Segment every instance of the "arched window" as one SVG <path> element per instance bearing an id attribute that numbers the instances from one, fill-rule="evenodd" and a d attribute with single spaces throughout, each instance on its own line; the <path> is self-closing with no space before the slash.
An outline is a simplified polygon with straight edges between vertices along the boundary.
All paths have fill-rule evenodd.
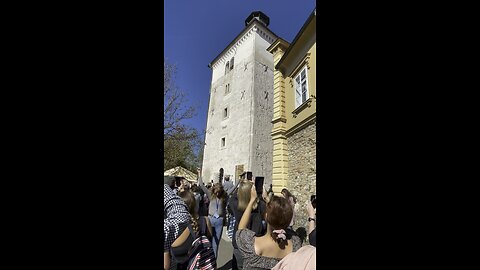
<path id="1" fill-rule="evenodd" d="M 225 74 L 227 74 L 228 73 L 230 69 L 229 66 L 229 62 L 227 62 L 225 68 Z"/>

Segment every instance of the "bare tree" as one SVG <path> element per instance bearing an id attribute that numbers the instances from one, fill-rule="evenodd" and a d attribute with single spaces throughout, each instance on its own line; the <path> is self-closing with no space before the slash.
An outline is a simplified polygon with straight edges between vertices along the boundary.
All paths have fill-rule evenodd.
<path id="1" fill-rule="evenodd" d="M 175 85 L 176 66 L 168 63 L 164 60 L 164 162 L 165 170 L 175 166 L 194 167 L 196 158 L 194 149 L 201 144 L 198 133 L 195 129 L 186 125 L 183 121 L 195 117 L 195 107 L 187 104 L 185 93 Z"/>
<path id="2" fill-rule="evenodd" d="M 189 139 L 193 136 L 191 128 L 186 126 L 183 122 L 184 120 L 192 118 L 195 114 L 195 108 L 192 106 L 188 106 L 186 102 L 185 93 L 176 86 L 174 78 L 176 73 L 176 67 L 168 63 L 164 59 L 164 138 L 167 139 L 173 138 L 180 139 Z"/>

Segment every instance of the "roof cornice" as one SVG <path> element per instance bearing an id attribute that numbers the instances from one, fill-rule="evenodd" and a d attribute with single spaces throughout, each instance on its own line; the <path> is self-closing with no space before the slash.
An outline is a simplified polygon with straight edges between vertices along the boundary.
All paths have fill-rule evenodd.
<path id="1" fill-rule="evenodd" d="M 281 48 L 288 48 L 290 45 L 291 44 L 287 41 L 279 37 L 266 49 L 268 52 L 272 53 L 274 52 L 276 48 L 280 47 Z"/>
<path id="2" fill-rule="evenodd" d="M 227 59 L 230 60 L 231 56 L 235 55 L 237 48 L 242 44 L 255 33 L 259 31 L 259 28 L 262 28 L 262 31 L 267 37 L 267 38 L 272 40 L 272 42 L 278 38 L 278 36 L 260 22 L 255 17 L 252 22 L 238 35 L 232 41 L 208 66 L 210 68 L 215 68 L 219 65 L 224 63 Z M 270 32 L 266 33 L 263 30 Z"/>
<path id="3" fill-rule="evenodd" d="M 297 34 L 284 54 L 275 67 L 277 69 L 278 69 L 285 59 L 289 54 L 289 53 L 303 33 L 311 22 L 316 16 L 316 6 L 300 30 Z"/>

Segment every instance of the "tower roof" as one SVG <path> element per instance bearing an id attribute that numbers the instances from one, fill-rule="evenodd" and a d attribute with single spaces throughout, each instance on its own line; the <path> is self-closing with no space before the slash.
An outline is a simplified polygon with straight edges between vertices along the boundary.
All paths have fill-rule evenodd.
<path id="1" fill-rule="evenodd" d="M 224 53 L 233 45 L 234 45 L 236 41 L 246 33 L 251 28 L 250 26 L 256 21 L 258 25 L 263 27 L 272 34 L 273 34 L 274 38 L 278 37 L 273 31 L 268 28 L 269 22 L 269 17 L 264 14 L 263 12 L 259 11 L 254 11 L 249 15 L 245 21 L 246 26 L 245 27 L 232 41 L 231 43 L 224 48 L 221 53 L 214 58 L 208 65 L 209 68 L 212 68 L 212 66 L 222 55 Z"/>
<path id="2" fill-rule="evenodd" d="M 253 20 L 255 18 L 259 21 L 263 23 L 264 25 L 268 27 L 269 23 L 269 17 L 262 12 L 260 11 L 253 11 L 247 18 L 245 21 L 245 26 L 248 26 Z"/>

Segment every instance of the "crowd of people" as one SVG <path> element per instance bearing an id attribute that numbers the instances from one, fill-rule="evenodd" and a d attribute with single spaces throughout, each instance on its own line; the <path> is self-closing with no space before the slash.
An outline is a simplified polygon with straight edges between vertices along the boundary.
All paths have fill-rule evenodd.
<path id="1" fill-rule="evenodd" d="M 235 186 L 228 176 L 224 177 L 224 181 L 204 183 L 199 169 L 198 171 L 198 185 L 172 177 L 165 177 L 164 189 L 165 193 L 164 208 L 164 270 L 175 269 L 179 270 L 190 269 L 217 269 L 218 250 L 223 232 L 223 227 L 227 226 L 232 239 L 231 243 L 233 248 L 232 269 L 314 269 L 316 262 L 315 252 L 316 246 L 316 211 L 311 201 L 307 201 L 309 243 L 302 247 L 302 240 L 293 229 L 295 205 L 299 201 L 286 189 L 282 190 L 280 196 L 275 195 L 271 189 L 257 190 L 253 181 L 245 179 L 245 174 L 241 175 L 241 179 Z"/>

